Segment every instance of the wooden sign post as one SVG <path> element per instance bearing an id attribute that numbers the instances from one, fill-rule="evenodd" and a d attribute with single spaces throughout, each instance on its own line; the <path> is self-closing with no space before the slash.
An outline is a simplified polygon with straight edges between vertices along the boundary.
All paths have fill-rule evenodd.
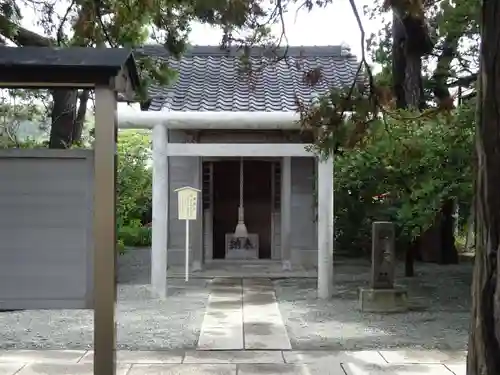
<path id="1" fill-rule="evenodd" d="M 189 279 L 189 221 L 197 219 L 197 215 L 198 193 L 202 191 L 192 187 L 187 186 L 175 190 L 178 194 L 178 220 L 185 220 L 186 231 L 185 236 L 185 281 L 187 282 Z"/>

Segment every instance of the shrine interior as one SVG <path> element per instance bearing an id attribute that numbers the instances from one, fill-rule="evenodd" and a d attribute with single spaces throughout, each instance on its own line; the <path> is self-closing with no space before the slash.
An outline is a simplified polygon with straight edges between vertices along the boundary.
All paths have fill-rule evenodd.
<path id="1" fill-rule="evenodd" d="M 256 234 L 258 238 L 258 259 L 271 259 L 271 220 L 273 199 L 272 198 L 272 161 L 245 159 L 243 163 L 244 173 L 244 185 L 243 194 L 245 222 L 249 234 Z M 240 161 L 236 159 L 213 162 L 213 255 L 214 259 L 224 259 L 226 254 L 226 235 L 234 232 L 238 219 L 238 209 L 240 197 Z"/>

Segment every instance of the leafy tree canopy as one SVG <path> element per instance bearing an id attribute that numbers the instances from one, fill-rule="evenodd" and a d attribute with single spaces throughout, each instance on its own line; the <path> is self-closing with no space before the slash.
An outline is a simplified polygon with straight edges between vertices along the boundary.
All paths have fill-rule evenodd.
<path id="1" fill-rule="evenodd" d="M 290 4 L 298 2 L 294 0 L 204 0 L 100 0 L 96 1 L 92 0 L 1 0 L 0 5 L 0 36 L 3 43 L 10 42 L 20 46 L 105 46 L 112 47 L 127 46 L 136 47 L 147 42 L 163 44 L 173 55 L 180 55 L 185 49 L 192 22 L 199 22 L 219 26 L 222 30 L 221 45 L 236 42 L 242 44 L 260 44 L 272 42 L 270 26 L 282 20 L 283 13 Z M 146 85 L 152 81 L 161 84 L 167 84 L 171 75 L 164 63 L 159 63 L 143 57 L 139 62 Z M 27 12 L 35 14 L 34 23 L 44 30 L 43 36 L 20 26 Z M 315 1 L 315 5 L 325 6 L 330 0 Z M 313 4 L 310 0 L 306 0 L 303 5 L 310 9 Z"/>
<path id="2" fill-rule="evenodd" d="M 162 44 L 172 54 L 178 56 L 183 52 L 186 46 L 192 22 L 199 22 L 220 27 L 222 31 L 221 45 L 236 44 L 244 46 L 270 44 L 280 44 L 283 40 L 283 35 L 275 37 L 270 34 L 270 26 L 283 21 L 283 13 L 293 4 L 308 9 L 329 4 L 330 0 L 127 0 L 0 0 L 0 43 L 21 46 L 82 46 L 135 47 L 148 43 Z M 40 92 L 29 97 L 37 97 L 41 102 L 51 103 L 46 114 L 51 120 L 51 130 L 49 147 L 64 148 L 80 142 L 86 111 L 91 95 L 88 90 L 79 91 L 71 90 L 54 90 L 50 93 Z M 141 98 L 144 99 L 147 88 L 152 83 L 163 85 L 170 84 L 175 72 L 171 71 L 165 63 L 139 55 L 138 63 L 144 83 Z M 26 27 L 26 18 L 33 15 L 33 25 L 43 29 L 43 33 L 38 34 Z"/>
<path id="3" fill-rule="evenodd" d="M 429 27 L 429 31 L 433 44 L 433 49 L 422 57 L 423 61 L 422 71 L 426 100 L 431 101 L 436 98 L 439 100 L 448 95 L 448 88 L 460 86 L 467 89 L 472 88 L 475 82 L 479 63 L 479 29 L 480 3 L 472 0 L 454 1 L 450 0 L 430 1 L 417 1 L 409 1 L 408 4 L 421 4 L 423 11 L 421 16 Z M 381 27 L 377 32 L 369 36 L 367 46 L 368 50 L 373 61 L 381 66 L 382 72 L 377 78 L 378 82 L 385 86 L 392 86 L 392 72 L 393 18 L 389 17 L 392 7 L 388 7 L 393 1 L 384 1 L 376 0 L 372 6 L 364 8 L 364 12 L 371 19 L 381 20 Z"/>

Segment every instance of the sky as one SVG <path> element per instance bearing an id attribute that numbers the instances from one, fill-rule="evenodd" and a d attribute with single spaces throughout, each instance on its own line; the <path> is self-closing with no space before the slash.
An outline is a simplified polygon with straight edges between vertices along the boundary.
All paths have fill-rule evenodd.
<path id="1" fill-rule="evenodd" d="M 297 11 L 297 7 L 291 8 L 285 15 L 285 29 L 289 44 L 294 46 L 307 45 L 333 45 L 346 44 L 350 46 L 352 52 L 359 57 L 361 53 L 361 34 L 352 11 L 348 0 L 334 0 L 333 4 L 323 9 L 314 9 L 310 12 L 303 10 Z M 219 43 L 221 34 L 220 30 L 214 29 L 204 25 L 193 25 L 193 29 L 190 40 L 192 44 L 207 45 L 215 45 Z M 358 11 L 362 17 L 366 35 L 380 28 L 380 22 L 376 22 L 370 21 L 362 15 L 364 5 L 373 4 L 373 2 L 366 0 L 356 0 Z M 281 26 L 277 25 L 274 29 L 275 34 L 279 36 L 281 32 Z"/>
<path id="2" fill-rule="evenodd" d="M 332 4 L 323 9 L 316 8 L 309 12 L 304 9 L 297 12 L 298 6 L 291 7 L 284 17 L 286 34 L 288 38 L 288 44 L 293 46 L 310 45 L 334 45 L 345 44 L 350 46 L 353 53 L 359 57 L 361 53 L 361 35 L 350 5 L 349 0 L 334 0 Z M 192 32 L 190 36 L 190 43 L 196 45 L 219 45 L 222 34 L 221 30 L 197 23 L 192 25 Z M 367 38 L 371 32 L 380 28 L 380 21 L 368 21 L 363 14 L 363 6 L 373 4 L 370 0 L 355 0 L 358 11 L 362 18 Z M 43 30 L 36 25 L 35 16 L 30 9 L 24 8 L 22 26 L 32 31 L 43 34 Z M 274 30 L 277 37 L 281 34 L 281 26 L 277 25 Z M 64 12 L 66 1 L 62 0 L 58 5 Z"/>

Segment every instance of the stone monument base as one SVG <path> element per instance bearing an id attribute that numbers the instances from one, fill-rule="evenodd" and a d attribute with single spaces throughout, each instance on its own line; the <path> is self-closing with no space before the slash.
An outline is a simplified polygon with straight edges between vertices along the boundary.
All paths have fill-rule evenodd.
<path id="1" fill-rule="evenodd" d="M 253 260 L 258 259 L 258 255 L 257 250 L 253 249 L 233 249 L 235 250 L 230 250 L 227 254 L 225 259 L 236 260 Z"/>
<path id="2" fill-rule="evenodd" d="M 408 310 L 408 304 L 407 291 L 403 289 L 383 289 L 361 288 L 359 292 L 359 307 L 362 312 L 385 313 L 389 313 L 404 312 Z"/>

